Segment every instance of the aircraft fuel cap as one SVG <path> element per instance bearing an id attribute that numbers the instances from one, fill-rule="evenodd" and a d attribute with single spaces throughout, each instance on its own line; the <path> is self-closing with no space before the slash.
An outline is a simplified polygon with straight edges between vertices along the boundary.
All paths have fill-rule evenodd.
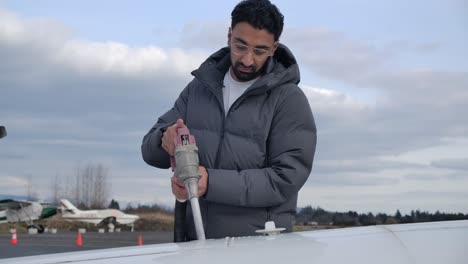
<path id="1" fill-rule="evenodd" d="M 266 235 L 276 235 L 280 233 L 280 232 L 285 230 L 285 228 L 276 228 L 274 221 L 269 221 L 265 223 L 265 229 L 256 230 L 256 233 L 260 233 Z"/>

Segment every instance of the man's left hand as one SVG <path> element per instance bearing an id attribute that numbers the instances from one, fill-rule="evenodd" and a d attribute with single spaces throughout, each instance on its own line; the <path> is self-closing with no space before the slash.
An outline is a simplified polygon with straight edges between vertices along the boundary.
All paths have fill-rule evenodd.
<path id="1" fill-rule="evenodd" d="M 171 179 L 171 184 L 172 192 L 178 200 L 187 200 L 188 198 L 188 193 L 183 183 L 175 176 L 174 175 Z M 198 170 L 201 175 L 201 176 L 198 183 L 198 196 L 200 197 L 206 194 L 208 182 L 208 174 L 204 166 L 199 166 L 199 170 Z"/>

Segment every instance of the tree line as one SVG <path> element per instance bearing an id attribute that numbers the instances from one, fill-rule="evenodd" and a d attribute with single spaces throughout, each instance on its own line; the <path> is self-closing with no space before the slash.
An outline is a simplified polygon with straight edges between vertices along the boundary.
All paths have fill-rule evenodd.
<path id="1" fill-rule="evenodd" d="M 382 213 L 374 214 L 370 212 L 366 214 L 364 213 L 360 214 L 355 211 L 341 212 L 330 212 L 318 207 L 314 208 L 311 206 L 307 206 L 303 208 L 300 208 L 296 214 L 296 224 L 307 225 L 322 225 L 345 226 L 363 226 L 385 224 L 413 223 L 422 222 L 442 221 L 453 220 L 461 220 L 468 219 L 468 214 L 458 213 L 444 213 L 437 211 L 434 213 L 430 213 L 426 211 L 412 210 L 410 214 L 402 215 L 398 209 L 394 215 L 389 215 Z"/>

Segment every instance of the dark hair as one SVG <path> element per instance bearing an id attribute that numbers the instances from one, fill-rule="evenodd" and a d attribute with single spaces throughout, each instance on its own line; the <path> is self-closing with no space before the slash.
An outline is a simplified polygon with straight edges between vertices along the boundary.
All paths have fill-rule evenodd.
<path id="1" fill-rule="evenodd" d="M 283 23 L 284 17 L 280 12 L 278 8 L 268 0 L 244 0 L 239 3 L 235 7 L 231 14 L 231 28 L 233 29 L 236 24 L 240 22 L 246 22 L 255 28 L 260 29 L 265 29 L 274 34 L 274 40 L 277 41 L 282 33 L 284 22 Z"/>

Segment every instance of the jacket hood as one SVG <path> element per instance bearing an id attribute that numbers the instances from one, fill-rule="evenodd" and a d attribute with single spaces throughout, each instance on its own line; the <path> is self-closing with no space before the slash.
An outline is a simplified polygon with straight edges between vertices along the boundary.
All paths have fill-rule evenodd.
<path id="1" fill-rule="evenodd" d="M 267 61 L 265 67 L 265 73 L 248 89 L 253 91 L 251 92 L 258 93 L 265 92 L 278 86 L 288 83 L 292 83 L 297 85 L 300 81 L 300 74 L 297 62 L 291 51 L 284 45 L 280 43 L 273 57 L 270 57 Z M 198 69 L 192 72 L 192 75 L 204 83 L 212 89 L 219 90 L 222 85 L 223 79 L 231 64 L 229 47 L 224 47 L 210 56 Z"/>

